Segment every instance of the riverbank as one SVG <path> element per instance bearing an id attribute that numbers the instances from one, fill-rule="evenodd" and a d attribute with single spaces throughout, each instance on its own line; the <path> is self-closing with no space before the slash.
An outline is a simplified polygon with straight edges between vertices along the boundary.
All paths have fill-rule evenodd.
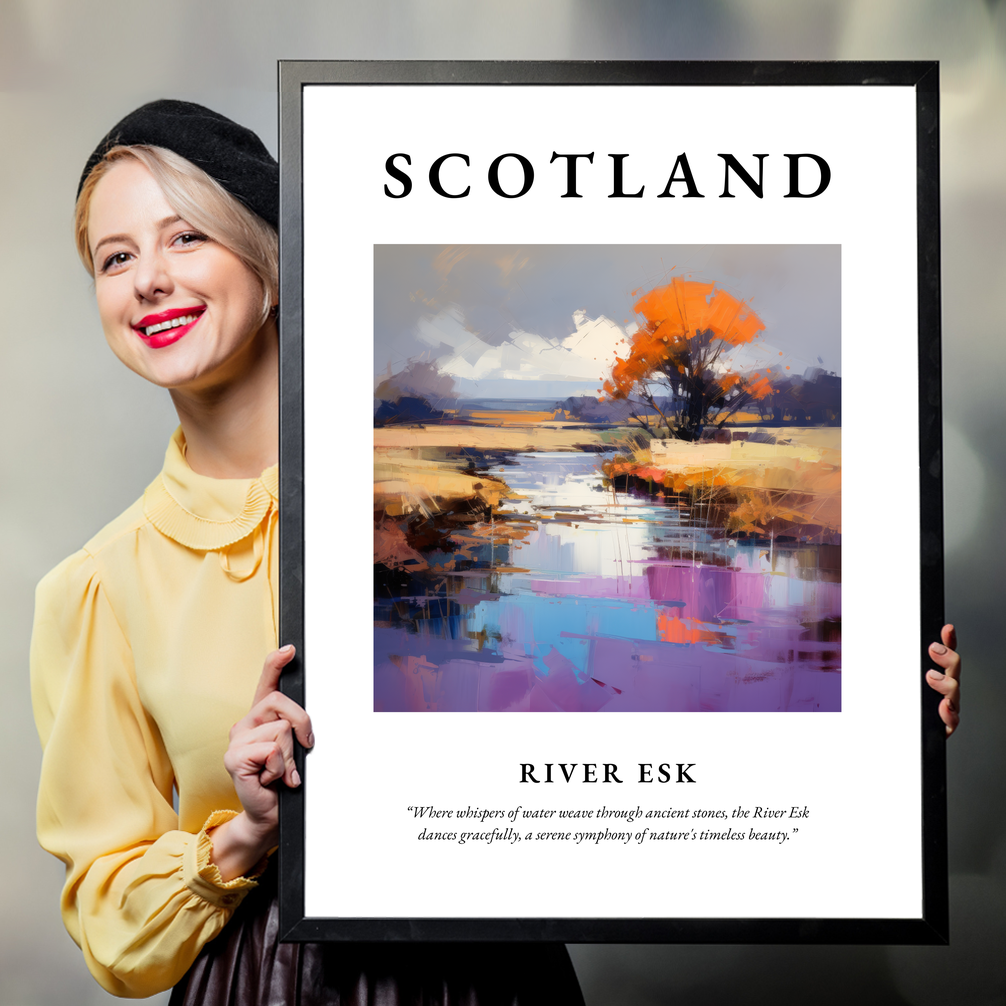
<path id="1" fill-rule="evenodd" d="M 676 440 L 656 440 L 606 461 L 602 467 L 607 483 L 621 489 L 644 491 L 664 499 L 728 533 L 791 537 L 804 541 L 836 541 L 841 531 L 841 428 L 760 428 L 730 429 L 731 441 L 690 443 Z"/>
<path id="2" fill-rule="evenodd" d="M 526 498 L 511 488 L 498 473 L 500 461 L 515 454 L 548 452 L 593 454 L 614 448 L 631 449 L 639 434 L 627 428 L 596 429 L 576 423 L 551 422 L 537 425 L 526 422 L 499 426 L 465 425 L 394 426 L 374 429 L 374 561 L 394 570 L 421 571 L 430 568 L 427 556 L 431 550 L 450 553 L 452 557 L 435 559 L 435 568 L 446 570 L 477 553 L 486 541 L 499 545 L 525 538 L 532 526 L 512 509 Z M 499 512 L 504 503 L 511 505 L 506 513 Z"/>

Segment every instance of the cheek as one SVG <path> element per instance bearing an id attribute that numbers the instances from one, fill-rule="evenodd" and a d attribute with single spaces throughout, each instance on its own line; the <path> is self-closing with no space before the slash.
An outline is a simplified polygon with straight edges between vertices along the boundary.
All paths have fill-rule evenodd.
<path id="1" fill-rule="evenodd" d="M 232 294 L 230 298 L 229 309 L 233 314 L 235 325 L 251 333 L 258 330 L 263 320 L 264 290 L 257 276 L 249 270 L 242 266 L 241 271 L 234 276 L 234 281 L 230 287 Z"/>
<path id="2" fill-rule="evenodd" d="M 256 274 L 234 254 L 222 248 L 213 248 L 213 256 L 192 260 L 193 272 L 188 278 L 188 287 L 206 297 L 211 305 L 215 302 L 223 312 L 224 330 L 232 337 L 248 334 L 248 330 L 257 330 L 261 323 L 264 299 L 263 287 Z"/>
<path id="3" fill-rule="evenodd" d="M 121 343 L 128 334 L 129 321 L 128 312 L 129 304 L 123 302 L 123 298 L 116 289 L 106 286 L 96 289 L 96 302 L 103 330 L 109 343 L 114 348 L 117 342 Z"/>

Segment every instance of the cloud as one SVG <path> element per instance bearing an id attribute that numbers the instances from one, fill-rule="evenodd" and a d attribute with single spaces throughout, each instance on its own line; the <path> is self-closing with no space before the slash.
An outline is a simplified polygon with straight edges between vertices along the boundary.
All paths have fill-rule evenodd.
<path id="1" fill-rule="evenodd" d="M 513 331 L 501 345 L 492 346 L 482 340 L 466 323 L 463 312 L 457 305 L 452 305 L 434 317 L 421 319 L 418 326 L 418 338 L 434 351 L 441 372 L 462 380 L 573 381 L 588 381 L 598 386 L 609 371 L 617 353 L 624 355 L 628 348 L 628 337 L 635 328 L 634 323 L 626 328 L 603 316 L 591 320 L 583 309 L 573 313 L 575 332 L 563 339 L 550 339 L 533 332 Z"/>

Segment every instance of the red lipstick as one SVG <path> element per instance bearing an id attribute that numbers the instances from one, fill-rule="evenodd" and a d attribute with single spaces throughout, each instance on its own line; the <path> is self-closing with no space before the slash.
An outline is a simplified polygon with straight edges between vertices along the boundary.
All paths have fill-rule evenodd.
<path id="1" fill-rule="evenodd" d="M 178 341 L 192 329 L 206 309 L 204 305 L 172 309 L 148 315 L 132 325 L 134 332 L 151 348 L 161 348 Z M 184 323 L 178 324 L 179 319 L 191 319 Z"/>

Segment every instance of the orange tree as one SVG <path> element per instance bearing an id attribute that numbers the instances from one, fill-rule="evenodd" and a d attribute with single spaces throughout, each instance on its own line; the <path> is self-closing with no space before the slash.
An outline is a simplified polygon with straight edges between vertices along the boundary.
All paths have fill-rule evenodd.
<path id="1" fill-rule="evenodd" d="M 606 398 L 629 401 L 639 407 L 635 417 L 646 430 L 654 421 L 658 434 L 663 427 L 668 438 L 697 441 L 706 427 L 719 428 L 741 408 L 774 393 L 769 373 L 740 374 L 725 363 L 725 356 L 735 347 L 752 342 L 766 326 L 746 304 L 715 285 L 675 278 L 668 285 L 655 288 L 639 298 L 633 309 L 645 319 L 631 340 L 631 351 L 626 359 L 617 358 L 603 387 Z M 656 397 L 662 390 L 666 394 L 661 401 Z"/>

